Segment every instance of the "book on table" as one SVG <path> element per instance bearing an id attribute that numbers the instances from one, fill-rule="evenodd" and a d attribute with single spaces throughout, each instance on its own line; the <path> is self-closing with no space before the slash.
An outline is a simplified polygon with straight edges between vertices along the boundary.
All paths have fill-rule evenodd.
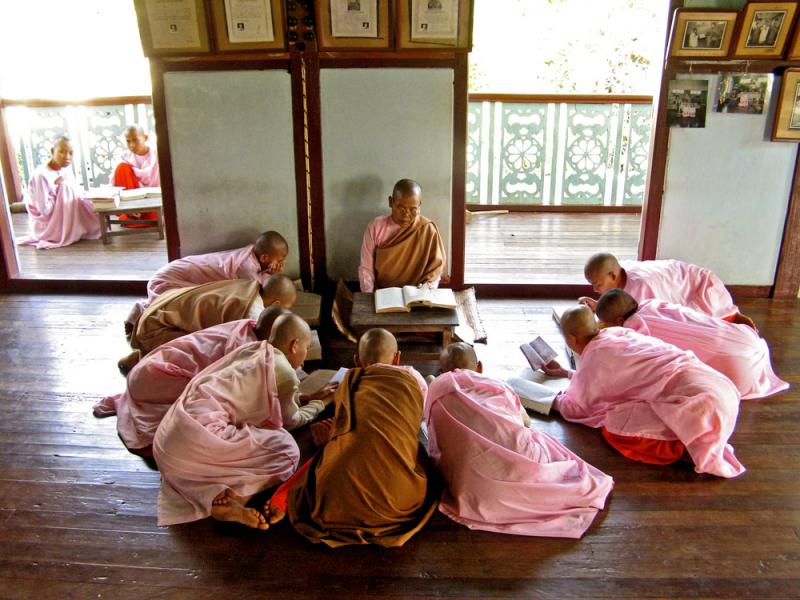
<path id="1" fill-rule="evenodd" d="M 414 286 L 393 287 L 378 289 L 374 294 L 376 314 L 398 312 L 410 312 L 413 307 L 421 306 L 435 308 L 455 309 L 457 305 L 453 291 L 447 288 L 432 288 L 424 285 L 420 287 Z"/>
<path id="2" fill-rule="evenodd" d="M 530 364 L 531 369 L 535 371 L 554 360 L 559 354 L 539 336 L 530 342 L 520 345 L 520 349 Z"/>
<path id="3" fill-rule="evenodd" d="M 152 198 L 162 198 L 162 192 L 160 187 L 141 187 L 134 189 L 120 191 L 119 195 L 122 201 L 147 199 Z"/>
<path id="4" fill-rule="evenodd" d="M 93 208 L 115 208 L 119 207 L 120 201 L 120 194 L 125 188 L 117 186 L 101 186 L 103 187 L 91 188 L 85 192 L 84 197 L 92 202 Z"/>

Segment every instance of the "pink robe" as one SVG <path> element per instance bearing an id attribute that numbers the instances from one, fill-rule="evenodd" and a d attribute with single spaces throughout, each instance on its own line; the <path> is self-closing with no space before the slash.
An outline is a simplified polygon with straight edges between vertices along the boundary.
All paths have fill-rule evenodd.
<path id="1" fill-rule="evenodd" d="M 222 280 L 243 279 L 256 280 L 263 285 L 272 273 L 266 269 L 262 269 L 253 249 L 255 247 L 251 244 L 242 248 L 186 257 L 171 261 L 156 272 L 147 285 L 148 297 L 147 301 L 136 301 L 124 322 L 134 326 L 145 309 L 159 296 L 165 292 L 173 289 L 198 285 Z"/>
<path id="2" fill-rule="evenodd" d="M 245 345 L 210 365 L 195 377 L 165 415 L 153 439 L 153 454 L 161 473 L 162 482 L 158 498 L 158 525 L 163 526 L 198 520 L 210 516 L 212 501 L 221 492 L 228 489 L 241 496 L 249 496 L 286 480 L 296 469 L 299 458 L 299 448 L 291 436 L 282 426 L 280 407 L 276 386 L 272 347 L 265 341 Z"/>
<path id="3" fill-rule="evenodd" d="M 772 369 L 768 344 L 750 327 L 716 318 L 687 307 L 658 300 L 644 300 L 639 305 L 638 311 L 624 322 L 624 326 L 674 345 L 683 350 L 692 351 L 701 361 L 729 378 L 737 388 L 743 399 L 759 398 L 775 394 L 789 388 L 789 384 L 778 378 Z"/>
<path id="4" fill-rule="evenodd" d="M 242 279 L 255 280 L 264 285 L 271 274 L 267 269 L 262 269 L 251 244 L 242 248 L 200 255 L 190 256 L 174 260 L 158 270 L 148 283 L 148 303 L 169 290 L 225 280 Z"/>
<path id="5" fill-rule="evenodd" d="M 704 313 L 721 318 L 731 317 L 739 311 L 730 294 L 721 280 L 708 269 L 676 260 L 670 259 L 649 261 L 622 261 L 621 266 L 625 269 L 627 280 L 624 289 L 638 301 L 649 299 L 657 299 L 667 302 L 684 305 Z"/>
<path id="6" fill-rule="evenodd" d="M 744 468 L 735 457 L 733 447 L 726 443 L 733 432 L 738 414 L 739 394 L 732 382 L 724 376 L 701 362 L 693 354 L 627 328 L 611 327 L 602 330 L 589 343 L 581 354 L 579 364 L 566 391 L 556 398 L 554 407 L 566 419 L 596 428 L 605 427 L 610 433 L 628 437 L 639 437 L 657 440 L 678 440 L 685 446 L 695 465 L 696 472 L 734 478 L 744 472 Z"/>
<path id="7" fill-rule="evenodd" d="M 390 214 L 377 217 L 368 224 L 363 237 L 360 258 L 359 273 L 360 291 L 366 293 L 372 293 L 375 289 L 375 250 L 380 247 L 395 236 L 403 228 L 394 222 Z M 432 283 L 432 287 L 438 287 L 439 279 Z"/>
<path id="8" fill-rule="evenodd" d="M 524 427 L 520 414 L 520 400 L 506 384 L 471 371 L 461 369 L 440 375 L 430 386 L 426 404 L 426 419 L 429 436 L 429 450 L 447 484 L 439 505 L 440 511 L 456 521 L 470 528 L 511 534 L 581 538 L 603 506 L 613 486 L 613 479 L 587 463 L 548 434 Z"/>
<path id="9" fill-rule="evenodd" d="M 142 186 L 147 187 L 160 187 L 160 172 L 156 148 L 149 145 L 148 152 L 143 155 L 138 155 L 128 149 L 124 151 L 121 158 L 124 163 L 131 165 L 134 174 Z"/>
<path id="10" fill-rule="evenodd" d="M 72 173 L 69 168 L 54 170 L 45 164 L 37 168 L 30 182 L 26 204 L 29 218 L 31 236 L 20 240 L 20 245 L 34 245 L 39 249 L 57 248 L 72 244 L 82 239 L 100 239 L 100 225 L 99 216 L 94 211 L 91 201 L 80 196 L 80 192 L 73 180 Z M 55 180 L 63 176 L 63 181 L 56 186 Z"/>
<path id="11" fill-rule="evenodd" d="M 157 428 L 165 414 L 181 394 L 191 379 L 201 371 L 224 356 L 243 345 L 257 340 L 253 329 L 255 321 L 243 319 L 215 326 L 186 335 L 160 346 L 146 355 L 131 371 L 127 377 L 126 391 L 104 399 L 103 404 L 113 404 L 116 410 L 118 434 L 127 448 L 134 450 L 145 448 L 151 445 Z"/>

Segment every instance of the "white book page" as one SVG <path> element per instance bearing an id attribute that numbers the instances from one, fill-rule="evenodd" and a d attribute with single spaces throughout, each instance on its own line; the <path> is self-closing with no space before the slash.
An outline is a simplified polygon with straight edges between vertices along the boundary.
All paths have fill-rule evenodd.
<path id="1" fill-rule="evenodd" d="M 457 305 L 454 293 L 450 288 L 438 288 L 430 290 L 430 300 L 431 304 L 442 307 L 451 308 L 456 308 Z"/>
<path id="2" fill-rule="evenodd" d="M 405 303 L 403 297 L 403 290 L 398 287 L 377 289 L 374 294 L 376 314 L 378 312 L 389 310 L 405 310 Z"/>
<path id="3" fill-rule="evenodd" d="M 516 392 L 520 399 L 521 404 L 526 408 L 547 415 L 550 411 L 557 392 L 551 388 L 532 381 L 516 377 L 512 377 L 507 380 L 507 384 Z"/>
<path id="4" fill-rule="evenodd" d="M 309 374 L 300 382 L 299 391 L 303 394 L 311 394 L 319 390 L 330 381 L 332 377 L 336 375 L 336 371 L 329 369 L 319 369 Z"/>
<path id="5" fill-rule="evenodd" d="M 541 358 L 541 359 L 545 365 L 555 359 L 558 355 L 556 351 L 540 337 L 535 338 L 530 344 Z"/>
<path id="6" fill-rule="evenodd" d="M 341 383 L 349 370 L 349 368 L 341 367 L 330 377 L 329 382 L 332 383 Z"/>
<path id="7" fill-rule="evenodd" d="M 430 291 L 427 286 L 418 287 L 416 286 L 404 286 L 402 289 L 405 305 L 408 306 L 414 303 L 423 303 L 430 300 Z"/>
<path id="8" fill-rule="evenodd" d="M 521 345 L 520 348 L 525 357 L 528 361 L 530 365 L 531 369 L 535 371 L 544 365 L 545 363 L 542 357 L 538 353 L 531 345 L 526 343 Z"/>

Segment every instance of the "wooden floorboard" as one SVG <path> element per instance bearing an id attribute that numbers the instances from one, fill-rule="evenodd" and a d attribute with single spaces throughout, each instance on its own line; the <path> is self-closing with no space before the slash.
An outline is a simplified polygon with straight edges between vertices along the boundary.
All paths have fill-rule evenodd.
<path id="1" fill-rule="evenodd" d="M 513 212 L 503 215 L 474 213 L 466 229 L 465 284 L 501 283 L 546 284 L 584 284 L 583 267 L 588 256 L 601 250 L 613 253 L 620 259 L 636 259 L 639 236 L 640 214 L 600 213 L 555 213 Z"/>
<path id="2" fill-rule="evenodd" d="M 753 317 L 771 346 L 775 368 L 794 388 L 774 398 L 743 402 L 732 443 L 747 473 L 729 481 L 695 473 L 688 466 L 656 467 L 628 461 L 610 449 L 596 431 L 549 416 L 532 415 L 533 423 L 615 478 L 615 488 L 606 506 L 582 540 L 519 537 L 468 530 L 439 514 L 401 549 L 361 547 L 333 550 L 309 544 L 284 523 L 265 533 L 207 520 L 165 529 L 155 526 L 159 475 L 148 463 L 126 451 L 116 436 L 115 419 L 95 420 L 90 407 L 101 396 L 121 390 L 125 381 L 116 373 L 115 362 L 126 350 L 121 323 L 135 297 L 0 295 L 0 498 L 0 598 L 218 599 L 371 597 L 522 598 L 800 598 L 800 319 L 799 303 L 750 300 L 739 303 Z M 526 363 L 517 346 L 539 334 L 563 351 L 547 300 L 478 300 L 490 343 L 476 346 L 487 372 L 502 377 L 524 373 Z"/>
<path id="3" fill-rule="evenodd" d="M 105 245 L 99 240 L 82 240 L 66 247 L 43 250 L 39 250 L 32 246 L 15 246 L 22 278 L 37 279 L 148 280 L 156 270 L 167 262 L 166 240 L 159 240 L 153 229 L 140 234 L 113 237 L 110 244 Z M 14 213 L 11 218 L 16 241 L 28 235 L 28 216 L 24 213 Z"/>

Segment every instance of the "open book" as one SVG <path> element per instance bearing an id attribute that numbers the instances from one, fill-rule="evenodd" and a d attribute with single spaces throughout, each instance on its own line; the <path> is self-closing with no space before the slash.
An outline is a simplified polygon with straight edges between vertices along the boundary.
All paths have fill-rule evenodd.
<path id="1" fill-rule="evenodd" d="M 375 314 L 397 312 L 410 312 L 412 307 L 419 306 L 454 309 L 457 305 L 453 291 L 447 288 L 432 289 L 424 285 L 420 287 L 410 286 L 385 288 L 376 290 L 374 295 L 375 301 Z"/>
<path id="2" fill-rule="evenodd" d="M 540 336 L 530 342 L 522 344 L 520 348 L 531 366 L 531 369 L 535 371 L 555 359 L 558 355 L 556 351 L 544 341 Z"/>
<path id="3" fill-rule="evenodd" d="M 299 390 L 302 394 L 310 394 L 316 392 L 328 383 L 340 383 L 349 369 L 343 367 L 336 371 L 329 369 L 320 369 L 312 372 L 301 379 Z"/>
<path id="4" fill-rule="evenodd" d="M 511 377 L 506 382 L 514 391 L 518 396 L 523 407 L 545 415 L 549 414 L 554 400 L 559 391 L 558 390 L 530 380 L 517 377 Z"/>
<path id="5" fill-rule="evenodd" d="M 120 196 L 121 200 L 135 200 L 151 198 L 159 198 L 163 195 L 160 187 L 141 187 L 136 189 L 124 190 L 120 191 Z"/>

